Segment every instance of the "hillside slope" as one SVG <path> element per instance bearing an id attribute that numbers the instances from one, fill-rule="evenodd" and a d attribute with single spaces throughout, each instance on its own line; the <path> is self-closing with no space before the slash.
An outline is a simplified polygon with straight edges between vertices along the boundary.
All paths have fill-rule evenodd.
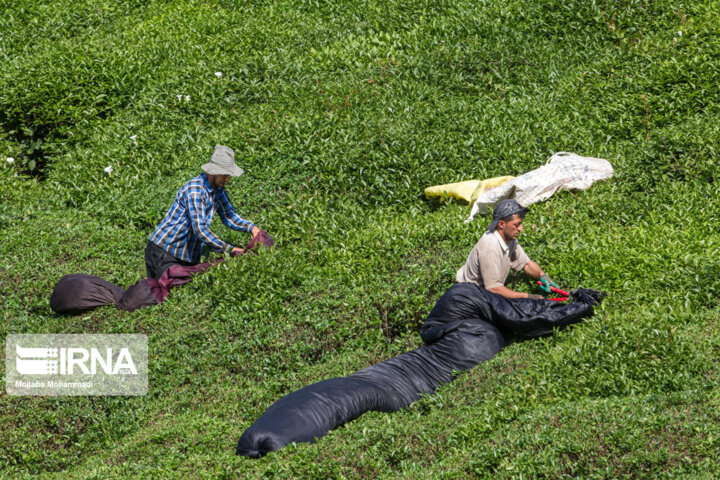
<path id="1" fill-rule="evenodd" d="M 663 478 L 720 476 L 719 314 L 720 236 L 719 164 L 720 3 L 716 1 L 627 0 L 391 1 L 381 3 L 296 0 L 266 2 L 0 1 L 0 296 L 3 300 L 1 333 L 146 333 L 150 347 L 150 390 L 143 397 L 0 397 L 0 478 L 490 478 Z M 421 345 L 417 330 L 488 223 L 485 217 L 464 225 L 470 207 L 456 203 L 435 204 L 421 197 L 424 186 L 522 173 L 537 167 L 558 150 L 609 159 L 617 175 L 581 193 L 562 193 L 530 210 L 521 240 L 525 250 L 563 286 L 603 289 L 610 294 L 593 319 L 546 339 L 511 344 L 497 356 L 404 411 L 367 414 L 312 445 L 295 445 L 257 461 L 233 456 L 236 439 L 274 400 L 311 382 L 350 373 Z M 182 183 L 198 173 L 216 144 L 230 145 L 245 173 L 227 189 L 241 213 L 274 235 L 278 249 L 232 260 L 173 291 L 165 304 L 128 314 L 107 306 L 80 316 L 54 316 L 47 296 L 62 275 L 84 271 L 126 287 L 144 276 L 144 244 Z M 217 223 L 215 233 L 240 245 L 249 239 Z M 512 278 L 513 289 L 534 291 L 524 277 Z"/>

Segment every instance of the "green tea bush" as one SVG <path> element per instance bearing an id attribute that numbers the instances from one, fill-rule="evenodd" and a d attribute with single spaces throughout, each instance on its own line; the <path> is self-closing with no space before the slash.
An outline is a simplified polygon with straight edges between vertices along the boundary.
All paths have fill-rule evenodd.
<path id="1" fill-rule="evenodd" d="M 718 50 L 717 3 L 664 0 L 457 2 L 406 0 L 371 4 L 344 1 L 204 2 L 58 2 L 0 2 L 0 286 L 2 333 L 146 333 L 150 347 L 150 389 L 143 397 L 0 397 L 0 476 L 79 478 L 369 478 L 629 478 L 716 477 L 720 472 L 711 459 L 718 455 L 718 248 Z M 602 289 L 610 294 L 592 319 L 545 339 L 511 343 L 499 355 L 401 412 L 367 414 L 315 443 L 292 446 L 256 462 L 232 455 L 238 436 L 278 398 L 313 382 L 350 373 L 422 345 L 416 332 L 487 225 L 487 217 L 464 224 L 470 208 L 457 202 L 433 203 L 421 196 L 424 186 L 523 173 L 540 166 L 557 150 L 607 158 L 615 167 L 615 177 L 584 192 L 560 193 L 530 209 L 522 239 L 525 250 L 562 286 Z M 278 248 L 233 259 L 194 279 L 159 306 L 128 313 L 107 306 L 78 316 L 53 315 L 46 299 L 61 275 L 83 272 L 98 275 L 124 287 L 144 277 L 143 246 L 184 182 L 198 174 L 217 143 L 231 146 L 245 172 L 227 188 L 240 214 L 271 232 Z M 214 232 L 240 246 L 249 236 L 228 230 L 215 220 Z M 524 276 L 511 276 L 510 287 L 535 293 L 536 289 Z"/>

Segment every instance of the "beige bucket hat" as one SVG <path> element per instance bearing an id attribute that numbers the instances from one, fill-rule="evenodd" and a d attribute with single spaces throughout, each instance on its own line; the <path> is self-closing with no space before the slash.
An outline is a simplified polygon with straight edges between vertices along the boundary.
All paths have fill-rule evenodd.
<path id="1" fill-rule="evenodd" d="M 229 147 L 221 145 L 216 145 L 214 152 L 209 163 L 202 165 L 202 170 L 211 175 L 229 175 L 233 177 L 239 176 L 243 174 L 243 169 L 237 166 L 234 160 L 234 151 Z"/>

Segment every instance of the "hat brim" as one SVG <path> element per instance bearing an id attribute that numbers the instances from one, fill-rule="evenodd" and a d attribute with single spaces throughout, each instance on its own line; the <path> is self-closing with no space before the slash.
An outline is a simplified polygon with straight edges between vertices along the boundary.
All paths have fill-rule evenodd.
<path id="1" fill-rule="evenodd" d="M 225 168 L 213 163 L 207 163 L 201 166 L 202 170 L 211 175 L 229 175 L 233 177 L 238 177 L 244 173 L 243 169 L 235 165 L 229 168 Z"/>

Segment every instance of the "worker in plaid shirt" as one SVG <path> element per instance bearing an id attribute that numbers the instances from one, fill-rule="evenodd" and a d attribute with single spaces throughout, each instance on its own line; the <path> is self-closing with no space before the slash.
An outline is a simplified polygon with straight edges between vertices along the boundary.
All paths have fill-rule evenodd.
<path id="1" fill-rule="evenodd" d="M 225 225 L 236 230 L 249 232 L 254 236 L 261 230 L 251 222 L 240 217 L 231 203 L 224 188 L 230 181 L 231 177 L 236 177 L 242 174 L 243 170 L 235 164 L 233 150 L 229 147 L 217 145 L 209 163 L 202 166 L 204 173 L 190 180 L 180 188 L 173 203 L 162 221 L 149 238 L 145 251 L 146 268 L 148 277 L 159 279 L 166 269 L 174 265 L 194 265 L 199 263 L 203 244 L 215 251 L 230 253 L 243 253 L 241 249 L 219 239 L 209 228 L 212 217 L 217 211 Z"/>

